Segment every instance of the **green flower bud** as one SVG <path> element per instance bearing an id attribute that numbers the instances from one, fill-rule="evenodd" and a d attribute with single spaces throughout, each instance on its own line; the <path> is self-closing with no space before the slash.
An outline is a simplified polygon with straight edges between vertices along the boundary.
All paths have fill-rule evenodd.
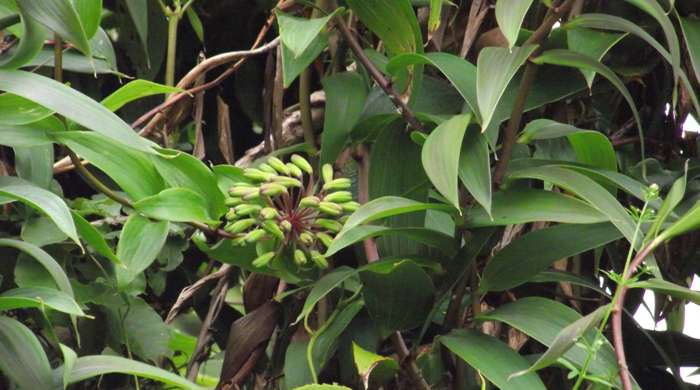
<path id="1" fill-rule="evenodd" d="M 341 205 L 344 211 L 349 212 L 353 212 L 357 210 L 360 206 L 361 205 L 357 202 L 351 201 L 350 202 L 342 203 Z"/>
<path id="2" fill-rule="evenodd" d="M 260 216 L 265 219 L 268 220 L 278 217 L 279 213 L 278 212 L 275 208 L 269 207 L 264 207 L 260 212 Z"/>
<path id="3" fill-rule="evenodd" d="M 235 238 L 232 240 L 232 244 L 235 246 L 243 246 L 247 243 L 244 235 L 243 237 L 239 237 Z"/>
<path id="4" fill-rule="evenodd" d="M 315 208 L 319 205 L 320 201 L 319 197 L 313 196 L 309 196 L 302 198 L 299 203 L 300 207 L 305 208 Z"/>
<path id="5" fill-rule="evenodd" d="M 309 232 L 304 231 L 306 232 L 302 232 L 299 236 L 299 241 L 308 246 L 312 245 L 314 242 L 314 236 Z"/>
<path id="6" fill-rule="evenodd" d="M 259 198 L 260 196 L 260 188 L 252 188 L 249 192 L 244 195 L 243 195 L 242 199 L 245 201 L 253 200 Z"/>
<path id="7" fill-rule="evenodd" d="M 282 176 L 276 176 L 272 178 L 273 183 L 274 182 L 280 184 L 286 187 L 295 187 L 299 188 L 303 185 L 302 184 L 298 179 Z"/>
<path id="8" fill-rule="evenodd" d="M 338 178 L 324 184 L 323 189 L 324 190 L 329 191 L 342 190 L 346 190 L 350 188 L 352 184 L 351 180 L 347 178 Z"/>
<path id="9" fill-rule="evenodd" d="M 306 264 L 307 262 L 307 258 L 305 254 L 302 250 L 296 249 L 294 252 L 294 261 L 297 265 L 301 266 Z"/>
<path id="10" fill-rule="evenodd" d="M 229 190 L 229 194 L 234 197 L 241 197 L 258 189 L 255 187 L 246 187 L 234 186 Z"/>
<path id="11" fill-rule="evenodd" d="M 243 203 L 243 200 L 239 197 L 232 197 L 230 198 L 226 198 L 225 201 L 225 205 L 229 207 L 233 207 Z"/>
<path id="12" fill-rule="evenodd" d="M 254 260 L 253 259 L 252 265 L 257 268 L 259 268 L 263 267 L 267 265 L 273 260 L 275 256 L 275 251 L 271 251 L 261 255 Z"/>
<path id="13" fill-rule="evenodd" d="M 352 193 L 348 191 L 337 191 L 339 192 L 334 192 L 329 194 L 325 196 L 323 200 L 326 201 L 330 202 L 341 203 L 348 202 L 352 200 Z"/>
<path id="14" fill-rule="evenodd" d="M 303 173 L 301 169 L 292 163 L 287 163 L 286 165 L 291 175 L 295 177 L 300 178 L 303 176 Z"/>
<path id="15" fill-rule="evenodd" d="M 271 179 L 274 175 L 274 174 L 266 172 L 263 171 L 258 169 L 252 168 L 247 168 L 244 172 L 244 176 L 249 179 L 257 181 L 266 181 Z"/>
<path id="16" fill-rule="evenodd" d="M 283 231 L 287 231 L 287 232 L 291 231 L 293 227 L 291 223 L 287 220 L 284 220 L 280 222 L 280 226 Z"/>
<path id="17" fill-rule="evenodd" d="M 297 154 L 293 154 L 290 159 L 292 163 L 298 167 L 303 171 L 310 175 L 313 174 L 313 169 L 309 162 L 303 157 Z"/>
<path id="18" fill-rule="evenodd" d="M 264 172 L 272 174 L 277 175 L 277 171 L 272 167 L 266 163 L 263 163 L 258 166 L 258 169 Z"/>
<path id="19" fill-rule="evenodd" d="M 322 200 L 319 204 L 319 210 L 324 213 L 334 216 L 338 216 L 342 214 L 343 210 L 342 206 L 339 205 L 335 203 L 323 201 Z"/>
<path id="20" fill-rule="evenodd" d="M 275 222 L 276 221 L 269 220 L 265 220 L 261 225 L 264 230 L 272 235 L 276 238 L 281 240 L 284 239 L 284 234 L 282 230 L 280 228 Z"/>
<path id="21" fill-rule="evenodd" d="M 234 209 L 230 209 L 227 213 L 226 212 L 225 219 L 231 221 L 238 219 L 238 215 L 236 213 Z"/>
<path id="22" fill-rule="evenodd" d="M 317 233 L 316 232 L 316 236 L 322 244 L 328 248 L 329 248 L 333 240 L 333 237 L 328 234 L 321 232 Z"/>
<path id="23" fill-rule="evenodd" d="M 319 218 L 314 221 L 314 226 L 328 230 L 332 232 L 337 233 L 342 229 L 342 224 L 339 222 L 334 220 L 322 218 Z"/>
<path id="24" fill-rule="evenodd" d="M 324 269 L 328 267 L 329 265 L 327 260 L 325 256 L 324 256 L 320 253 L 317 251 L 313 250 L 310 252 L 312 261 L 320 268 Z"/>
<path id="25" fill-rule="evenodd" d="M 268 164 L 276 170 L 279 174 L 286 175 L 290 175 L 290 172 L 285 163 L 280 160 L 279 158 L 272 156 L 267 161 Z"/>
<path id="26" fill-rule="evenodd" d="M 322 167 L 322 178 L 324 182 L 324 183 L 328 183 L 332 181 L 333 179 L 333 174 L 334 174 L 332 165 L 328 164 L 324 164 Z"/>
<path id="27" fill-rule="evenodd" d="M 257 185 L 252 183 L 246 182 L 236 182 L 232 184 L 232 187 L 245 187 L 250 188 L 257 187 Z"/>
<path id="28" fill-rule="evenodd" d="M 266 236 L 266 231 L 262 229 L 256 229 L 251 231 L 245 235 L 245 241 L 248 243 L 254 243 L 260 240 Z"/>
<path id="29" fill-rule="evenodd" d="M 255 225 L 257 221 L 252 218 L 243 219 L 238 221 L 227 224 L 224 228 L 225 231 L 232 234 L 236 234 L 241 233 L 246 230 Z"/>
<path id="30" fill-rule="evenodd" d="M 266 183 L 260 186 L 260 194 L 271 197 L 279 195 L 283 193 L 288 193 L 287 188 L 281 184 L 275 183 Z"/>
<path id="31" fill-rule="evenodd" d="M 241 216 L 245 216 L 257 214 L 261 209 L 261 207 L 257 205 L 247 204 L 241 204 L 243 205 L 236 206 L 234 209 L 237 215 Z"/>

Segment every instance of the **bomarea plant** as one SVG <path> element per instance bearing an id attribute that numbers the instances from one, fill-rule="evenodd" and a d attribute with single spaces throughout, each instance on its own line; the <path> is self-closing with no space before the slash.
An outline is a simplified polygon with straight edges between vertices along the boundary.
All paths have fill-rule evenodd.
<path id="1" fill-rule="evenodd" d="M 700 304 L 700 292 L 688 288 L 700 269 L 700 159 L 692 123 L 699 113 L 700 3 L 693 0 L 453 0 L 235 1 L 191 0 L 0 0 L 0 198 L 2 202 L 0 251 L 0 388 L 15 389 L 438 389 L 692 389 L 680 368 L 700 366 L 700 341 L 682 333 L 699 325 L 684 318 L 686 303 Z M 641 309 L 667 330 L 644 330 L 633 317 Z M 641 297 L 653 291 L 653 309 Z"/>

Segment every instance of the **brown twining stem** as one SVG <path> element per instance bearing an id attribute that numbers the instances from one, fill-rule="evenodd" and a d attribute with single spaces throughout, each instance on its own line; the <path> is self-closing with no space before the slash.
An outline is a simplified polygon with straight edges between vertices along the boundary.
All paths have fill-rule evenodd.
<path id="1" fill-rule="evenodd" d="M 409 126 L 418 131 L 425 132 L 424 128 L 420 122 L 413 113 L 406 103 L 394 90 L 390 82 L 374 64 L 370 60 L 353 34 L 349 29 L 342 16 L 336 16 L 334 19 L 337 27 L 345 39 L 348 45 L 358 60 L 384 92 L 388 95 L 392 102 L 398 109 Z"/>
<path id="2" fill-rule="evenodd" d="M 493 181 L 495 186 L 500 186 L 504 178 L 517 136 L 525 106 L 526 100 L 536 75 L 537 69 L 536 65 L 529 61 L 526 65 L 523 77 L 511 112 L 510 119 L 504 132 L 503 137 L 501 155 L 494 172 Z M 522 46 L 535 45 L 540 45 L 532 54 L 531 57 L 537 56 L 541 53 L 541 44 L 546 39 L 555 23 L 570 10 L 576 0 L 566 0 L 560 5 L 550 8 L 542 23 L 535 31 L 525 42 Z"/>
<path id="3" fill-rule="evenodd" d="M 627 272 L 623 275 L 618 287 L 620 290 L 617 294 L 617 299 L 613 302 L 612 317 L 612 324 L 613 344 L 615 351 L 618 368 L 620 377 L 624 390 L 632 390 L 633 388 L 626 360 L 624 348 L 622 326 L 622 314 L 624 305 L 624 301 L 628 288 L 627 282 L 632 276 L 636 270 L 641 264 L 652 252 L 659 244 L 653 241 L 640 251 L 631 262 Z"/>

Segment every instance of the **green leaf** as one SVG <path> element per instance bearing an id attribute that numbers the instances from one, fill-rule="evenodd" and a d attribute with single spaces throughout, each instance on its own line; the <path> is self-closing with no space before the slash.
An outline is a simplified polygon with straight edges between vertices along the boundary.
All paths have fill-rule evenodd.
<path id="1" fill-rule="evenodd" d="M 159 156 L 153 156 L 152 160 L 160 174 L 171 187 L 182 187 L 187 188 L 198 194 L 206 201 L 206 205 L 213 219 L 217 219 L 227 212 L 228 208 L 224 205 L 224 195 L 219 189 L 215 175 L 202 161 L 189 154 L 178 151 L 162 149 L 161 152 L 168 155 L 167 157 Z"/>
<path id="2" fill-rule="evenodd" d="M 700 80 L 700 19 L 689 17 L 679 17 L 680 23 L 685 40 L 689 55 L 696 77 Z"/>
<path id="3" fill-rule="evenodd" d="M 333 290 L 339 286 L 350 277 L 357 274 L 357 270 L 342 265 L 341 267 L 337 268 L 325 275 L 313 284 L 313 286 L 306 299 L 302 310 L 295 322 L 296 323 L 309 315 L 313 310 L 317 303 Z"/>
<path id="4" fill-rule="evenodd" d="M 587 225 L 569 224 L 559 225 L 534 231 L 518 238 L 497 253 L 488 263 L 483 273 L 479 288 L 482 292 L 495 291 L 504 291 L 518 286 L 528 281 L 555 261 L 573 256 L 592 249 L 600 247 L 618 239 L 622 236 L 616 228 L 610 223 L 600 223 Z"/>
<path id="5" fill-rule="evenodd" d="M 73 44 L 76 48 L 89 57 L 93 56 L 89 43 L 89 37 L 72 0 L 54 0 L 50 1 L 38 0 L 22 0 L 17 3 L 23 13 L 35 19 L 51 31 L 55 32 L 67 41 Z M 88 3 L 86 6 L 92 8 Z"/>
<path id="6" fill-rule="evenodd" d="M 169 348 L 169 343 L 171 339 L 171 327 L 165 324 L 158 312 L 141 298 L 127 297 L 126 303 L 123 297 L 112 295 L 103 303 L 107 321 L 106 331 L 110 336 L 110 340 L 116 341 L 116 345 L 128 345 L 132 353 L 142 359 L 155 362 L 164 357 L 170 357 L 172 352 Z"/>
<path id="7" fill-rule="evenodd" d="M 0 195 L 19 201 L 27 205 L 45 215 L 54 222 L 59 229 L 80 246 L 81 246 L 71 214 L 69 209 L 63 200 L 53 193 L 17 177 L 8 176 L 4 176 L 0 178 Z"/>
<path id="8" fill-rule="evenodd" d="M 402 69 L 410 65 L 423 64 L 429 64 L 439 69 L 457 90 L 464 99 L 474 116 L 480 121 L 479 111 L 477 105 L 476 82 L 476 67 L 469 62 L 457 56 L 448 53 L 440 52 L 422 53 L 409 53 L 397 55 L 390 60 L 386 67 L 387 72 L 392 75 L 396 75 Z"/>
<path id="9" fill-rule="evenodd" d="M 197 193 L 187 188 L 171 188 L 163 191 L 156 195 L 142 199 L 133 205 L 136 210 L 151 218 L 165 221 L 178 222 L 201 222 L 210 225 L 215 225 L 219 222 L 210 216 L 206 207 L 206 201 Z"/>
<path id="10" fill-rule="evenodd" d="M 32 244 L 22 241 L 3 238 L 5 239 L 0 239 L 0 247 L 10 247 L 21 251 L 29 255 L 42 265 L 51 276 L 60 290 L 72 298 L 74 298 L 74 293 L 70 282 L 62 267 L 46 252 L 42 249 Z"/>
<path id="11" fill-rule="evenodd" d="M 52 115 L 52 111 L 40 105 L 35 102 L 14 94 L 8 93 L 0 94 L 0 124 L 5 125 L 23 125 L 32 124 L 48 117 Z"/>
<path id="12" fill-rule="evenodd" d="M 379 37 L 384 44 L 390 56 L 405 53 L 422 52 L 423 41 L 420 28 L 412 6 L 409 0 L 348 0 L 347 2 L 350 7 L 357 15 L 361 22 Z"/>
<path id="13" fill-rule="evenodd" d="M 76 361 L 70 373 L 69 380 L 70 385 L 90 378 L 107 374 L 118 373 L 146 378 L 150 379 L 183 389 L 202 390 L 203 388 L 188 381 L 184 378 L 155 366 L 117 356 L 97 355 L 79 357 Z"/>
<path id="14" fill-rule="evenodd" d="M 15 146 L 13 149 L 15 156 L 15 168 L 17 176 L 44 189 L 50 189 L 53 179 L 54 148 L 53 144 L 44 144 L 29 146 Z"/>
<path id="15" fill-rule="evenodd" d="M 509 189 L 496 192 L 493 197 L 492 215 L 490 217 L 482 207 L 476 207 L 466 211 L 466 221 L 468 227 L 499 226 L 528 223 L 538 221 L 547 221 L 564 223 L 585 224 L 604 222 L 608 220 L 607 216 L 586 203 L 573 197 L 556 192 L 531 189 Z"/>
<path id="16" fill-rule="evenodd" d="M 149 24 L 148 15 L 149 15 L 147 2 L 140 0 L 125 0 L 126 6 L 135 28 L 143 49 L 148 55 L 148 42 Z M 150 62 L 150 57 L 146 55 L 148 62 Z"/>
<path id="17" fill-rule="evenodd" d="M 324 17 L 313 19 L 309 19 L 292 16 L 285 13 L 275 8 L 275 12 L 279 27 L 279 32 L 281 39 L 283 45 L 292 53 L 294 58 L 297 59 L 304 55 L 304 54 L 325 28 L 329 20 L 337 13 L 342 10 L 337 8 L 335 12 Z"/>
<path id="18" fill-rule="evenodd" d="M 371 201 L 363 205 L 350 216 L 345 224 L 341 233 L 361 224 L 397 215 L 419 211 L 430 210 L 452 211 L 452 208 L 443 204 L 435 203 L 423 203 L 400 197 L 392 196 L 386 196 Z"/>
<path id="19" fill-rule="evenodd" d="M 77 359 L 77 354 L 69 347 L 63 344 L 58 343 L 60 348 L 63 356 L 63 363 L 62 386 L 64 390 L 68 387 L 70 374 L 75 363 Z"/>
<path id="20" fill-rule="evenodd" d="M 44 127 L 40 127 L 39 124 L 34 124 L 30 125 L 19 126 L 11 125 L 0 125 L 0 144 L 3 145 L 18 148 L 29 148 L 49 145 L 53 143 L 53 139 L 47 134 L 47 130 Z"/>
<path id="21" fill-rule="evenodd" d="M 37 308 L 43 310 L 44 306 L 50 309 L 73 315 L 84 316 L 86 315 L 72 297 L 61 291 L 49 288 L 39 287 L 26 287 L 24 288 L 18 288 L 6 291 L 0 294 L 0 311 L 5 310 L 10 310 L 22 308 Z"/>
<path id="22" fill-rule="evenodd" d="M 45 39 L 48 33 L 44 26 L 35 19 L 23 8 L 18 9 L 21 16 L 23 32 L 16 50 L 12 52 L 0 56 L 0 69 L 16 69 L 30 62 L 43 48 Z M 13 2 L 14 6 L 17 3 Z"/>
<path id="23" fill-rule="evenodd" d="M 243 182 L 248 182 L 250 181 L 244 176 L 244 172 L 243 168 L 237 167 L 230 165 L 217 165 L 211 168 L 216 178 L 219 189 L 222 193 L 226 194 L 233 185 L 234 183 Z"/>
<path id="24" fill-rule="evenodd" d="M 525 47 L 519 47 L 511 49 L 496 47 L 485 47 L 479 54 L 477 63 L 476 91 L 479 110 L 482 120 L 482 132 L 487 129 L 495 113 L 497 106 L 509 83 L 519 69 L 538 46 L 534 45 L 530 45 Z"/>
<path id="25" fill-rule="evenodd" d="M 189 22 L 197 37 L 201 43 L 204 43 L 204 28 L 202 22 L 194 8 L 190 6 L 187 8 L 186 13 Z"/>
<path id="26" fill-rule="evenodd" d="M 65 131 L 51 134 L 55 139 L 66 146 L 104 172 L 122 188 L 132 200 L 138 200 L 158 193 L 165 188 L 164 181 L 147 155 L 132 149 L 101 134 L 95 132 L 79 131 Z M 138 175 L 133 174 L 138 171 Z"/>
<path id="27" fill-rule="evenodd" d="M 166 94 L 182 92 L 184 91 L 179 88 L 156 83 L 148 80 L 137 79 L 129 82 L 102 100 L 101 104 L 109 110 L 113 112 L 118 110 L 126 104 L 145 97 L 161 94 Z"/>
<path id="28" fill-rule="evenodd" d="M 686 161 L 684 173 L 680 178 L 676 180 L 667 194 L 661 206 L 658 210 L 654 219 L 647 233 L 648 237 L 653 237 L 657 235 L 666 220 L 673 211 L 683 199 L 685 195 L 687 182 L 688 165 Z"/>
<path id="29" fill-rule="evenodd" d="M 552 346 L 556 338 L 567 326 L 578 321 L 583 317 L 573 309 L 561 303 L 541 297 L 526 297 L 514 302 L 503 305 L 496 309 L 479 315 L 478 320 L 490 320 L 503 322 L 521 331 L 546 346 Z M 615 383 L 619 383 L 617 364 L 612 346 L 607 340 L 603 338 L 603 344 L 590 362 L 589 372 Z M 588 349 L 583 345 L 576 344 L 562 355 L 577 366 L 582 367 L 588 356 Z M 587 331 L 584 337 L 587 344 L 592 345 L 595 335 L 594 331 Z"/>
<path id="30" fill-rule="evenodd" d="M 117 278 L 119 287 L 124 288 L 139 274 L 151 265 L 160 251 L 164 244 L 168 234 L 168 222 L 152 222 L 145 218 L 137 214 L 132 214 L 124 225 L 120 235 L 117 247 L 117 257 L 122 260 L 125 269 L 117 268 Z"/>
<path id="31" fill-rule="evenodd" d="M 460 153 L 459 168 L 459 178 L 469 192 L 474 198 L 484 209 L 489 215 L 491 214 L 492 198 L 490 159 L 488 141 L 485 136 L 474 128 L 472 132 L 468 130 Z"/>
<path id="32" fill-rule="evenodd" d="M 471 118 L 471 114 L 455 116 L 441 124 L 432 131 L 426 140 L 422 149 L 421 158 L 425 172 L 435 187 L 456 209 L 460 210 L 458 188 L 458 180 L 460 164 L 460 156 L 464 135 Z"/>
<path id="33" fill-rule="evenodd" d="M 692 290 L 686 287 L 660 279 L 653 278 L 647 280 L 635 282 L 629 285 L 630 288 L 637 288 L 648 289 L 658 293 L 670 296 L 697 304 L 700 304 L 700 292 Z"/>
<path id="34" fill-rule="evenodd" d="M 396 360 L 373 353 L 364 349 L 354 342 L 352 344 L 353 359 L 359 375 L 365 389 L 374 388 L 378 388 L 382 386 L 387 382 L 392 379 L 399 369 L 398 363 Z"/>
<path id="35" fill-rule="evenodd" d="M 294 53 L 283 44 L 282 49 L 283 87 L 288 88 L 301 73 L 305 69 L 319 56 L 328 45 L 328 33 L 323 32 L 316 37 L 302 54 L 296 57 Z"/>
<path id="36" fill-rule="evenodd" d="M 498 25 L 502 33 L 508 41 L 509 45 L 508 47 L 511 48 L 515 45 L 524 19 L 533 1 L 529 0 L 514 1 L 510 0 L 498 0 L 496 3 L 495 14 Z"/>
<path id="37" fill-rule="evenodd" d="M 102 234 L 91 224 L 79 214 L 73 211 L 71 213 L 79 235 L 93 250 L 111 261 L 115 264 L 120 265 L 122 264 L 106 241 Z"/>
<path id="38" fill-rule="evenodd" d="M 316 373 L 320 373 L 335 353 L 338 347 L 340 341 L 340 337 L 350 323 L 364 306 L 363 300 L 355 300 L 346 305 L 340 306 L 332 313 L 327 321 L 312 335 L 308 345 L 307 355 L 310 354 Z"/>
<path id="39" fill-rule="evenodd" d="M 362 76 L 355 72 L 342 72 L 322 79 L 323 88 L 326 94 L 326 114 L 324 118 L 324 125 L 321 149 L 320 164 L 333 163 L 341 152 L 349 138 L 352 130 L 360 118 L 367 98 L 367 91 Z"/>
<path id="40" fill-rule="evenodd" d="M 590 57 L 596 60 L 601 61 L 607 52 L 621 40 L 625 37 L 625 34 L 616 34 L 597 31 L 580 27 L 578 28 L 572 28 L 567 30 L 567 45 L 570 50 L 577 52 Z M 589 69 L 581 70 L 590 90 L 595 76 L 595 71 Z"/>
<path id="41" fill-rule="evenodd" d="M 403 228 L 399 227 L 395 228 L 385 226 L 371 225 L 360 225 L 348 230 L 344 230 L 341 234 L 337 235 L 333 242 L 325 254 L 325 256 L 330 256 L 351 245 L 369 238 L 378 237 L 391 234 L 395 234 L 403 236 L 409 239 L 443 251 L 448 254 L 453 252 L 455 248 L 455 242 L 452 237 L 440 232 L 434 230 L 423 228 Z"/>
<path id="42" fill-rule="evenodd" d="M 423 324 L 425 318 L 430 311 L 434 298 L 434 287 L 430 276 L 418 265 L 414 261 L 406 260 L 395 263 L 387 270 L 380 270 L 372 269 L 365 271 L 360 274 L 363 285 L 362 293 L 366 308 L 383 337 L 387 336 L 395 331 L 413 329 Z"/>
<path id="43" fill-rule="evenodd" d="M 86 37 L 90 39 L 95 35 L 100 25 L 103 8 L 103 0 L 74 0 L 75 8 L 84 29 Z"/>
<path id="44" fill-rule="evenodd" d="M 50 389 L 54 388 L 51 368 L 47 357 L 38 340 L 31 330 L 16 320 L 8 317 L 0 316 L 0 370 L 13 382 L 23 389 Z"/>
<path id="45" fill-rule="evenodd" d="M 497 339 L 472 330 L 457 330 L 439 338 L 440 342 L 468 364 L 476 369 L 491 382 L 503 390 L 542 390 L 547 389 L 535 372 L 513 378 L 509 378 L 513 373 L 526 369 L 529 365 L 526 359 L 521 356 Z"/>

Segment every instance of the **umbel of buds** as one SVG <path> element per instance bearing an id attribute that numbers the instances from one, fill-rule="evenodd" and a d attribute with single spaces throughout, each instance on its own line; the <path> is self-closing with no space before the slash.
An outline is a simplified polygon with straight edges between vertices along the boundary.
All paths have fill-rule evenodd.
<path id="1" fill-rule="evenodd" d="M 241 245 L 258 244 L 258 256 L 253 262 L 253 266 L 260 268 L 269 266 L 273 261 L 288 261 L 290 265 L 303 269 L 328 268 L 328 261 L 322 254 L 342 227 L 349 213 L 357 209 L 360 205 L 352 200 L 351 181 L 346 178 L 335 178 L 332 166 L 326 163 L 321 170 L 321 182 L 315 182 L 313 169 L 310 163 L 300 155 L 294 154 L 287 163 L 276 157 L 271 157 L 256 168 L 248 168 L 243 172 L 247 182 L 235 183 L 230 189 L 226 204 L 230 209 L 226 215 L 227 223 L 223 229 L 235 236 L 234 243 Z"/>

